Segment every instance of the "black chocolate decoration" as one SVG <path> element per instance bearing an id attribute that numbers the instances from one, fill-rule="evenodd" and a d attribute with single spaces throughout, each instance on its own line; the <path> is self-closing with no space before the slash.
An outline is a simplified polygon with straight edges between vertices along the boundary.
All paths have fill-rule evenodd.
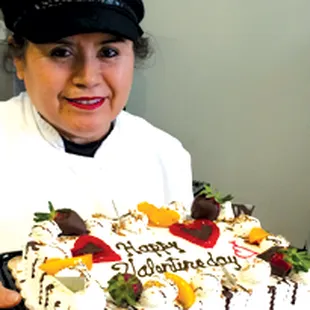
<path id="1" fill-rule="evenodd" d="M 255 209 L 255 205 L 247 206 L 243 204 L 232 204 L 232 206 L 234 214 L 235 217 L 239 217 L 242 213 L 243 214 L 247 215 L 252 216 Z"/>

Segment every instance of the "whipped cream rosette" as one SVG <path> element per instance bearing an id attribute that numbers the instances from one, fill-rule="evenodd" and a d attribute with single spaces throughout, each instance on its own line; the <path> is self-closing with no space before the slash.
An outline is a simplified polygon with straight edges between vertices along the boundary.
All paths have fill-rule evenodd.
<path id="1" fill-rule="evenodd" d="M 191 280 L 191 285 L 193 288 L 197 297 L 204 299 L 204 298 L 208 298 L 214 296 L 220 296 L 220 295 L 222 291 L 222 286 L 221 282 L 223 278 L 223 273 L 221 268 L 219 267 L 211 268 L 204 270 L 199 269 L 192 277 Z"/>
<path id="2" fill-rule="evenodd" d="M 118 221 L 114 221 L 113 226 L 114 231 L 121 234 L 125 234 L 125 235 L 129 233 L 137 234 L 141 234 L 147 229 L 148 225 L 148 218 L 144 213 L 140 212 L 137 210 L 130 210 L 128 214 L 121 216 Z"/>
<path id="3" fill-rule="evenodd" d="M 43 243 L 47 243 L 51 242 L 56 241 L 57 238 L 61 233 L 62 232 L 57 223 L 53 220 L 45 220 L 41 222 L 40 222 L 33 226 L 30 235 L 29 233 L 29 237 L 36 241 L 42 242 Z"/>
<path id="4" fill-rule="evenodd" d="M 304 285 L 310 285 L 310 271 L 305 272 L 301 271 L 299 272 L 293 272 L 290 274 L 290 278 L 294 281 L 298 282 Z"/>
<path id="5" fill-rule="evenodd" d="M 107 236 L 112 234 L 112 220 L 105 216 L 100 214 L 93 214 L 92 217 L 85 222 L 90 235 L 92 235 L 99 238 L 103 238 Z"/>
<path id="6" fill-rule="evenodd" d="M 191 279 L 191 285 L 194 290 L 196 297 L 194 304 L 190 308 L 190 310 L 197 310 L 204 309 L 212 305 L 215 309 L 224 307 L 224 300 L 222 297 L 222 292 L 223 288 L 221 282 L 223 278 L 223 273 L 221 267 L 215 267 L 213 268 L 209 268 L 205 270 L 197 270 L 196 274 L 193 275 Z"/>
<path id="7" fill-rule="evenodd" d="M 268 250 L 268 249 L 276 246 L 286 248 L 290 246 L 290 242 L 280 235 L 274 235 L 270 234 L 264 238 L 260 241 L 259 246 L 262 251 L 264 251 Z"/>
<path id="8" fill-rule="evenodd" d="M 143 290 L 139 302 L 140 306 L 146 309 L 173 309 L 176 300 L 179 292 L 177 286 L 170 280 L 162 276 L 154 276 L 146 282 L 143 286 Z"/>
<path id="9" fill-rule="evenodd" d="M 254 258 L 253 260 L 248 261 L 243 265 L 241 270 L 237 273 L 237 283 L 248 290 L 251 290 L 260 285 L 267 286 L 268 283 L 270 278 L 271 273 L 271 269 L 270 264 L 263 260 L 258 258 Z"/>
<path id="10" fill-rule="evenodd" d="M 91 277 L 89 270 L 92 266 L 86 266 L 87 262 L 80 261 L 76 265 L 65 268 L 59 271 L 54 275 L 55 279 L 61 283 L 65 287 L 71 292 L 68 295 L 69 305 L 70 303 L 70 309 L 81 310 L 89 308 L 91 300 L 91 309 L 97 310 L 101 310 L 105 308 L 106 304 L 106 294 L 103 288 L 100 284 Z"/>
<path id="11" fill-rule="evenodd" d="M 180 220 L 186 220 L 188 216 L 188 211 L 182 202 L 172 201 L 167 205 L 163 207 L 169 210 L 177 212 L 180 216 Z"/>
<path id="12" fill-rule="evenodd" d="M 223 203 L 222 202 L 220 212 L 217 220 L 220 221 L 225 221 L 229 222 L 234 220 L 235 218 L 234 209 L 233 211 L 232 201 L 227 201 Z"/>
<path id="13" fill-rule="evenodd" d="M 100 310 L 105 309 L 106 305 L 106 298 L 105 293 L 101 287 L 94 281 L 90 281 L 83 290 L 77 292 L 73 295 L 71 305 L 70 304 L 72 310 L 83 310 L 88 309 L 91 307 L 92 310 Z"/>
<path id="14" fill-rule="evenodd" d="M 247 238 L 252 230 L 254 228 L 261 227 L 261 225 L 260 221 L 256 218 L 248 215 L 242 214 L 240 216 L 236 218 L 232 224 L 233 231 L 237 237 Z"/>

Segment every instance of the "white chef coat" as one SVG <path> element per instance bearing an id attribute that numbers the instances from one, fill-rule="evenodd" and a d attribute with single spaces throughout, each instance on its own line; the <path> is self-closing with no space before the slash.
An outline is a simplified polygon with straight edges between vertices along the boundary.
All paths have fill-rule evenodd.
<path id="1" fill-rule="evenodd" d="M 193 199 L 191 163 L 190 155 L 183 147 L 179 141 L 141 118 L 124 111 L 116 118 L 114 129 L 98 149 L 94 157 L 85 157 L 66 153 L 62 139 L 56 130 L 41 118 L 33 106 L 27 92 L 4 102 L 0 102 L 0 253 L 15 250 L 21 249 L 30 230 L 34 212 L 43 212 L 48 211 L 48 201 L 52 202 L 55 208 L 70 208 L 76 210 L 84 219 L 96 212 L 100 212 L 113 217 L 117 216 L 111 204 L 113 200 L 120 214 L 126 213 L 140 202 L 147 201 L 159 206 L 174 201 L 179 201 L 189 207 Z"/>

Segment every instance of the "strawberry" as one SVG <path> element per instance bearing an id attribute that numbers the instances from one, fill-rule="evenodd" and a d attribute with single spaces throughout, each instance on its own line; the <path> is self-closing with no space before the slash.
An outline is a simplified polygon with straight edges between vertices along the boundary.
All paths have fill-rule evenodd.
<path id="1" fill-rule="evenodd" d="M 116 306 L 126 308 L 130 306 L 134 306 L 139 299 L 141 295 L 143 290 L 143 286 L 141 282 L 135 275 L 126 273 L 127 274 L 123 274 L 119 273 L 114 276 L 108 281 L 108 291 L 110 295 L 113 299 Z"/>
<path id="2" fill-rule="evenodd" d="M 272 272 L 274 275 L 283 276 L 281 277 L 288 275 L 292 268 L 292 265 L 288 263 L 285 259 L 284 254 L 282 253 L 276 252 L 278 253 L 273 254 L 270 260 L 271 270 L 272 268 Z"/>
<path id="3" fill-rule="evenodd" d="M 308 272 L 310 269 L 310 257 L 307 251 L 300 251 L 296 248 L 292 247 L 286 248 L 277 247 L 273 247 L 258 255 L 258 257 L 270 263 L 271 267 L 272 274 L 282 277 L 286 276 L 292 271 L 297 272 L 295 273 L 302 272 Z"/>
<path id="4" fill-rule="evenodd" d="M 77 236 L 81 235 L 88 234 L 88 232 L 85 223 L 81 217 L 74 211 L 70 209 L 61 209 L 55 210 L 51 202 L 49 202 L 49 213 L 35 213 L 34 221 L 37 222 L 45 221 L 47 220 L 56 222 L 61 230 L 63 235 L 67 236 L 72 235 L 77 235 Z"/>
<path id="5" fill-rule="evenodd" d="M 222 197 L 218 191 L 213 192 L 212 188 L 208 185 L 205 185 L 204 189 L 197 195 L 192 204 L 191 210 L 191 214 L 192 218 L 197 219 L 207 219 L 213 221 L 217 219 L 220 213 L 221 206 L 224 202 L 229 201 L 234 198 L 230 195 Z"/>
<path id="6" fill-rule="evenodd" d="M 75 243 L 73 248 L 71 251 L 73 257 L 79 256 L 87 254 L 93 254 L 93 263 L 110 262 L 120 261 L 121 257 L 117 253 L 112 250 L 110 246 L 100 239 L 96 237 L 88 235 L 83 235 L 78 238 Z"/>

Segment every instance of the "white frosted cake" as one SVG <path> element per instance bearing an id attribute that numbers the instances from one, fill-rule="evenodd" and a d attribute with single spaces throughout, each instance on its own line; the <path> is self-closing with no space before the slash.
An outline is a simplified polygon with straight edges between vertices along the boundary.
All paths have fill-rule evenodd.
<path id="1" fill-rule="evenodd" d="M 232 206 L 231 201 L 212 194 L 210 188 L 206 186 L 205 191 L 195 199 L 190 220 L 182 204 L 174 202 L 167 206 L 156 207 L 144 202 L 118 220 L 108 218 L 101 214 L 94 214 L 90 219 L 81 219 L 74 211 L 66 209 L 55 211 L 50 204 L 50 214 L 36 213 L 35 223 L 30 234 L 21 259 L 12 272 L 28 309 L 50 309 L 65 310 L 90 309 L 94 310 L 117 309 L 161 310 L 180 309 L 200 310 L 210 308 L 219 310 L 268 309 L 305 309 L 303 305 L 310 301 L 309 284 L 310 286 L 309 258 L 306 252 L 297 252 L 282 236 L 275 236 L 262 229 L 259 220 L 251 215 L 251 210 L 245 206 Z"/>

